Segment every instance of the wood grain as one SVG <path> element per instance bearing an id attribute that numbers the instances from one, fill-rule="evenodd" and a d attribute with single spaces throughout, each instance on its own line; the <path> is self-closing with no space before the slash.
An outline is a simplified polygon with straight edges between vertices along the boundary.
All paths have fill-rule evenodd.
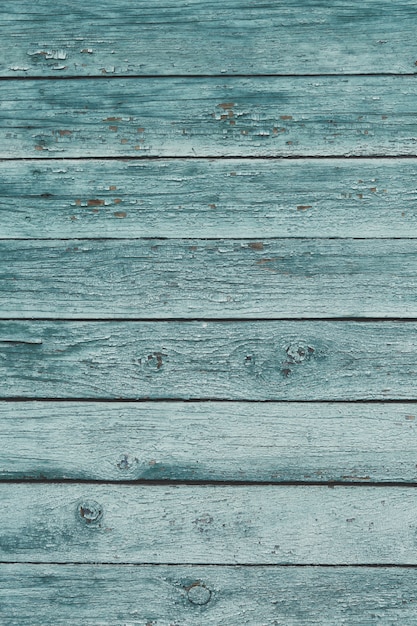
<path id="1" fill-rule="evenodd" d="M 294 403 L 240 403 L 228 402 L 182 403 L 165 402 L 161 403 L 43 402 L 0 402 L 0 479 L 53 479 L 132 481 L 136 480 L 247 481 L 279 481 L 417 482 L 416 404 Z"/>
<path id="2" fill-rule="evenodd" d="M 134 566 L 9 565 L 3 564 L 0 570 L 0 617 L 4 626 L 59 626 L 73 624 L 75 613 L 79 622 L 88 626 L 119 626 L 152 624 L 156 625 L 179 624 L 183 626 L 237 626 L 258 624 L 264 626 L 291 626 L 348 624 L 358 626 L 375 623 L 385 626 L 415 623 L 417 574 L 415 569 L 356 567 L 343 568 L 307 567 L 262 567 Z"/>
<path id="3" fill-rule="evenodd" d="M 186 2 L 73 0 L 66 6 L 5 0 L 0 7 L 0 317 L 0 618 L 5 625 L 116 624 L 145 626 L 256 625 L 416 623 L 417 515 L 415 423 L 417 359 L 416 237 L 417 76 L 416 16 L 414 0 L 350 3 L 338 0 L 326 6 L 321 0 Z"/>
<path id="4" fill-rule="evenodd" d="M 2 484 L 0 488 L 2 507 L 2 521 L 0 531 L 0 558 L 2 562 L 111 563 L 174 564 L 417 564 L 417 492 L 414 488 L 326 486 L 168 486 L 73 484 Z"/>
<path id="5" fill-rule="evenodd" d="M 391 237 L 414 238 L 417 232 L 417 194 L 415 183 L 417 164 L 415 159 L 323 159 L 247 160 L 243 159 L 213 160 L 184 159 L 130 160 L 67 160 L 52 163 L 44 160 L 0 162 L 0 238 L 123 238 L 145 237 L 220 238 L 225 236 L 250 238 L 287 237 Z"/>
<path id="6" fill-rule="evenodd" d="M 305 239 L 231 240 L 152 240 L 130 241 L 4 241 L 0 243 L 0 261 L 6 269 L 0 276 L 0 297 L 3 301 L 1 317 L 20 318 L 155 318 L 254 318 L 389 317 L 408 318 L 417 316 L 417 259 L 415 242 L 411 240 L 321 240 Z"/>
<path id="7" fill-rule="evenodd" d="M 0 158 L 154 156 L 228 156 L 252 157 L 273 156 L 417 156 L 417 84 L 413 77 L 399 76 L 362 76 L 336 79 L 331 77 L 284 77 L 156 79 L 99 79 L 53 81 L 49 80 L 1 81 L 0 86 L 2 113 L 0 124 Z"/>
<path id="8" fill-rule="evenodd" d="M 1 322 L 0 327 L 0 395 L 4 398 L 30 397 L 35 398 L 213 399 L 300 400 L 416 399 L 417 324 L 393 322 L 248 322 Z"/>
<path id="9" fill-rule="evenodd" d="M 417 51 L 414 39 L 416 24 L 414 0 L 402 0 L 394 3 L 387 0 L 379 0 L 377 11 L 372 0 L 352 3 L 342 0 L 328 4 L 313 0 L 294 0 L 284 3 L 267 0 L 260 3 L 235 0 L 184 3 L 138 0 L 118 0 L 117 7 L 109 0 L 94 0 L 87 4 L 79 0 L 72 0 L 68 6 L 51 6 L 49 0 L 39 0 L 35 5 L 27 0 L 3 0 L 0 15 L 0 39 L 2 51 L 1 74 L 5 76 L 47 75 L 51 76 L 121 74 L 171 74 L 302 73 L 370 73 L 381 72 L 414 73 Z"/>

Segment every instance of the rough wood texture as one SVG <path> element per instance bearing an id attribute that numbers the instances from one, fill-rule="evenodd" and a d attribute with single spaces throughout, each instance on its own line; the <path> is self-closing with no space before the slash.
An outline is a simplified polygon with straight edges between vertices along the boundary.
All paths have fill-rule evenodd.
<path id="1" fill-rule="evenodd" d="M 415 180 L 417 163 L 415 159 L 323 159 L 315 160 L 251 160 L 239 159 L 217 160 L 146 160 L 74 161 L 52 162 L 46 161 L 0 161 L 0 238 L 189 237 L 193 238 L 250 237 L 417 237 L 417 195 Z"/>
<path id="2" fill-rule="evenodd" d="M 167 2 L 143 0 L 119 0 L 117 6 L 109 0 L 95 0 L 87 4 L 81 0 L 72 0 L 68 6 L 51 6 L 49 0 L 40 0 L 34 4 L 26 0 L 3 0 L 0 15 L 0 40 L 2 51 L 0 71 L 3 76 L 49 75 L 53 76 L 115 74 L 156 74 L 315 73 L 373 73 L 383 72 L 412 73 L 416 71 L 417 48 L 415 42 L 416 17 L 414 0 L 389 1 L 380 0 L 377 5 L 371 0 L 354 3 L 343 0 L 326 3 L 315 0 L 244 2 L 237 0 L 198 2 Z"/>
<path id="3" fill-rule="evenodd" d="M 417 323 L 379 322 L 264 322 L 1 322 L 0 327 L 0 397 L 122 398 L 133 399 L 190 398 L 280 400 L 416 399 Z"/>
<path id="4" fill-rule="evenodd" d="M 0 82 L 2 109 L 0 124 L 0 158 L 26 157 L 179 156 L 330 156 L 334 155 L 385 156 L 416 155 L 417 117 L 417 84 L 413 77 L 397 76 L 347 77 L 337 79 L 329 77 L 163 79 L 98 79 L 60 81 L 42 80 Z"/>
<path id="5" fill-rule="evenodd" d="M 417 482 L 416 456 L 416 435 L 417 405 L 413 404 L 279 403 L 159 403 L 1 402 L 0 407 L 0 477 L 4 479 L 41 478 L 127 481 L 141 479 L 146 480 L 297 481 L 392 481 Z"/>
<path id="6" fill-rule="evenodd" d="M 2 565 L 0 572 L 0 616 L 3 626 L 59 626 L 72 623 L 75 614 L 79 623 L 88 626 L 106 625 L 117 626 L 133 626 L 177 624 L 183 626 L 300 626 L 312 625 L 319 626 L 379 624 L 385 626 L 415 624 L 417 574 L 416 569 L 295 567 L 262 567 L 134 566 Z"/>
<path id="7" fill-rule="evenodd" d="M 417 491 L 412 488 L 324 486 L 165 486 L 74 484 L 2 484 L 0 488 L 2 507 L 2 521 L 0 531 L 0 561 L 5 562 L 43 562 L 191 564 L 404 564 L 417 565 Z"/>
<path id="8" fill-rule="evenodd" d="M 0 243 L 0 260 L 7 269 L 0 276 L 0 296 L 4 302 L 1 312 L 3 318 L 147 318 L 259 318 L 382 317 L 410 318 L 417 315 L 417 259 L 415 242 L 411 240 L 286 240 L 240 240 L 225 239 L 212 241 L 184 240 L 92 241 L 87 240 L 57 241 L 4 241 Z"/>
<path id="9" fill-rule="evenodd" d="M 415 438 L 417 351 L 417 306 L 416 213 L 417 83 L 416 9 L 414 0 L 324 3 L 320 0 L 255 0 L 81 1 L 52 6 L 50 0 L 4 0 L 0 7 L 0 240 L 0 280 L 0 518 L 0 622 L 5 625 L 62 624 L 162 626 L 341 624 L 417 624 L 417 490 L 417 474 Z M 404 319 L 400 321 L 347 321 L 359 317 Z M 355 482 L 349 486 L 311 485 L 323 481 Z M 303 480 L 305 486 L 271 484 Z M 342 402 L 369 399 L 395 403 Z M 141 400 L 145 402 L 101 402 L 97 400 Z M 311 321 L 336 316 L 346 321 Z"/>

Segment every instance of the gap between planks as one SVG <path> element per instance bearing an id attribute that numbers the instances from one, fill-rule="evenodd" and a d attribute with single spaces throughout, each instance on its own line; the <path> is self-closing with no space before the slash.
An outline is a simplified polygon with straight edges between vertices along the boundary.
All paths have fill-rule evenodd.
<path id="1" fill-rule="evenodd" d="M 193 568 L 203 567 L 212 568 L 222 568 L 233 571 L 238 568 L 263 568 L 268 569 L 295 568 L 314 568 L 348 569 L 352 568 L 375 569 L 417 569 L 417 565 L 408 563 L 370 563 L 356 563 L 358 564 L 344 563 L 337 564 L 329 563 L 285 563 L 281 564 L 261 563 L 245 563 L 245 562 L 233 564 L 215 563 L 197 563 L 183 562 L 179 563 L 151 562 L 120 562 L 114 563 L 110 561 L 69 561 L 65 562 L 59 561 L 38 561 L 34 560 L 10 562 L 0 560 L 0 566 L 47 566 L 68 567 L 66 566 L 87 567 L 96 566 L 113 568 L 124 567 L 128 568 L 151 567 L 156 567 L 158 566 L 170 568 L 186 567 Z"/>
<path id="2" fill-rule="evenodd" d="M 411 405 L 417 403 L 417 398 L 360 399 L 352 399 L 348 400 L 342 399 L 284 399 L 280 400 L 272 399 L 249 399 L 242 398 L 237 400 L 233 398 L 206 397 L 198 398 L 171 398 L 167 397 L 155 398 L 120 398 L 68 397 L 57 397 L 9 396 L 0 397 L 0 403 L 17 402 L 15 403 L 36 402 L 40 402 L 77 403 L 77 402 L 110 404 L 115 403 L 137 404 L 150 403 L 158 404 L 165 403 L 197 403 L 201 404 L 208 403 L 236 403 L 236 402 L 248 404 L 276 404 L 280 403 L 291 404 L 371 404 L 407 404 Z"/>
<path id="3" fill-rule="evenodd" d="M 191 238 L 152 237 L 148 236 L 140 237 L 101 237 L 82 237 L 82 241 L 103 242 L 150 241 L 184 241 Z M 80 241 L 81 237 L 33 237 L 29 236 L 25 237 L 2 237 L 0 233 L 0 241 L 68 241 L 73 242 Z M 352 241 L 371 241 L 370 237 L 344 237 L 340 236 L 328 237 L 312 237 L 292 236 L 287 238 L 293 241 L 303 241 L 307 240 L 328 241 Z M 417 239 L 417 234 L 415 235 L 391 237 L 384 236 L 372 238 L 381 241 L 393 241 L 412 240 Z M 220 237 L 192 237 L 193 241 L 205 242 L 218 241 Z M 246 242 L 249 237 L 233 237 L 229 238 L 222 238 L 222 241 L 239 241 Z M 278 238 L 273 236 L 271 237 L 262 237 L 262 241 L 272 241 Z M 348 319 L 361 319 L 359 318 L 345 318 Z M 31 317 L 27 319 L 40 319 Z M 281 240 L 287 237 L 280 237 Z M 229 318 L 218 318 L 221 319 L 231 319 Z M 0 318 L 1 319 L 11 319 L 9 318 Z M 286 319 L 284 318 L 274 318 L 277 319 Z"/>
<path id="4" fill-rule="evenodd" d="M 239 74 L 159 74 L 127 75 L 120 74 L 72 75 L 46 75 L 39 76 L 35 75 L 15 76 L 0 76 L 0 82 L 4 81 L 15 82 L 13 81 L 46 80 L 62 81 L 81 80 L 95 80 L 99 79 L 103 80 L 128 79 L 159 79 L 163 80 L 176 79 L 219 79 L 223 80 L 227 78 L 283 78 L 288 79 L 295 78 L 332 78 L 361 77 L 397 77 L 412 78 L 416 77 L 417 72 L 406 73 L 390 72 L 347 73 L 302 73 L 294 74 L 272 73 L 257 73 L 247 74 L 243 73 Z"/>
<path id="5" fill-rule="evenodd" d="M 174 317 L 162 318 L 148 318 L 144 317 L 130 318 L 119 317 L 103 318 L 95 318 L 78 316 L 69 318 L 63 317 L 12 317 L 9 316 L 5 317 L 0 317 L 0 322 L 29 322 L 70 323 L 74 322 L 87 323 L 178 323 L 215 323 L 219 324 L 226 323 L 252 323 L 289 322 L 333 322 L 376 323 L 413 323 L 417 322 L 417 316 L 404 318 L 398 317 L 349 317 L 345 316 L 335 317 L 321 317 L 317 316 L 301 318 L 287 317 L 273 317 L 263 318 L 253 317 L 239 318 L 235 317 L 215 318 L 207 318 L 203 317 L 189 318 Z M 0 337 L 0 345 L 5 343 L 10 344 L 15 344 L 42 345 L 42 340 L 34 342 L 30 340 L 15 340 L 11 339 L 3 340 Z"/>
<path id="6" fill-rule="evenodd" d="M 399 154 L 391 155 L 383 154 L 355 155 L 341 154 L 307 155 L 302 153 L 298 154 L 284 155 L 244 155 L 240 154 L 232 155 L 183 155 L 146 155 L 142 156 L 132 155 L 124 155 L 80 156 L 67 156 L 41 157 L 43 158 L 29 156 L 13 157 L 1 156 L 0 163 L 4 162 L 49 161 L 81 161 L 85 162 L 104 161 L 139 161 L 143 162 L 150 161 L 181 160 L 186 161 L 201 160 L 228 161 L 232 160 L 251 161 L 262 161 L 266 160 L 273 161 L 308 160 L 324 160 L 335 159 L 348 161 L 359 160 L 370 160 L 417 159 L 417 151 L 416 154 Z"/>
<path id="7" fill-rule="evenodd" d="M 331 489 L 337 487 L 407 488 L 412 489 L 417 488 L 417 482 L 387 481 L 372 481 L 364 480 L 360 481 L 326 480 L 321 481 L 291 480 L 272 481 L 268 480 L 220 480 L 164 479 L 137 479 L 125 480 L 103 479 L 65 478 L 0 478 L 0 484 L 28 484 L 51 485 L 101 485 L 155 487 L 170 487 L 183 486 L 202 487 L 207 486 L 230 487 L 247 487 L 251 488 L 262 487 L 278 488 L 283 487 L 327 487 Z"/>

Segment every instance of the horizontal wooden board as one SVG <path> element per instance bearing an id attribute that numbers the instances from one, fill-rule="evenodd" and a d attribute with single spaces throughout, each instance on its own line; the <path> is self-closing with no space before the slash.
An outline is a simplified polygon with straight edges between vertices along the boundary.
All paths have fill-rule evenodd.
<path id="1" fill-rule="evenodd" d="M 417 237 L 417 192 L 415 186 L 417 161 L 413 159 L 326 159 L 270 160 L 221 159 L 217 160 L 124 160 L 4 161 L 0 162 L 0 238 L 166 237 L 217 238 L 226 236 L 239 237 Z"/>
<path id="2" fill-rule="evenodd" d="M 219 402 L 191 403 L 165 402 L 161 403 L 43 402 L 0 402 L 0 477 L 4 479 L 32 478 L 129 481 L 146 480 L 294 481 L 334 481 L 355 482 L 362 481 L 417 482 L 416 404 L 286 403 L 249 403 Z"/>
<path id="3" fill-rule="evenodd" d="M 266 0 L 261 3 L 235 0 L 200 2 L 118 0 L 117 7 L 109 0 L 95 0 L 87 4 L 81 0 L 72 0 L 69 6 L 51 6 L 49 0 L 40 0 L 34 5 L 27 0 L 3 0 L 0 16 L 2 59 L 0 70 L 2 76 L 50 75 L 145 74 L 296 73 L 349 72 L 416 72 L 417 49 L 414 39 L 416 24 L 414 0 L 402 0 L 394 3 L 389 0 L 354 2 L 339 0 L 330 4 L 312 0 L 295 0 L 284 3 Z"/>
<path id="4" fill-rule="evenodd" d="M 360 626 L 377 623 L 384 626 L 415 623 L 417 574 L 415 569 L 356 567 L 343 568 L 307 567 L 250 567 L 176 566 L 20 565 L 2 565 L 0 571 L 0 617 L 4 626 L 52 626 L 73 625 L 75 614 L 79 623 L 88 626 L 162 625 L 177 624 L 183 626 L 254 626 L 303 626 L 307 625 L 330 626 L 346 624 Z"/>
<path id="5" fill-rule="evenodd" d="M 336 78 L 330 77 L 134 79 L 91 79 L 79 81 L 53 81 L 49 80 L 5 81 L 0 83 L 2 114 L 0 122 L 0 158 L 42 157 L 189 156 L 330 156 L 335 155 L 384 156 L 417 155 L 417 84 L 413 77 L 393 76 Z"/>
<path id="6" fill-rule="evenodd" d="M 13 318 L 155 318 L 256 318 L 391 317 L 408 318 L 417 316 L 417 264 L 416 245 L 413 240 L 329 240 L 295 239 L 241 240 L 151 240 L 98 241 L 82 240 L 62 241 L 0 241 L 0 259 L 4 268 L 0 275 L 1 316 Z"/>
<path id="7" fill-rule="evenodd" d="M 65 484 L 49 484 L 1 483 L 2 521 L 0 531 L 0 561 L 5 562 L 51 562 L 181 564 L 417 564 L 417 490 L 409 487 L 297 486 L 193 486 Z"/>
<path id="8" fill-rule="evenodd" d="M 311 322 L 305 321 L 241 322 L 0 322 L 0 395 L 4 398 L 30 397 L 35 398 L 95 398 L 156 399 L 168 398 L 189 399 L 320 400 L 388 399 L 416 399 L 417 349 L 417 322 Z"/>

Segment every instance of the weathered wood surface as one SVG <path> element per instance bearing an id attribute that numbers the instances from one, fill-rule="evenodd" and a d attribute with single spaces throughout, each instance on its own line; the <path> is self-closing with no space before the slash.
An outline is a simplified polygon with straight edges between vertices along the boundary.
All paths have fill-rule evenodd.
<path id="1" fill-rule="evenodd" d="M 417 161 L 413 159 L 324 159 L 314 160 L 247 160 L 243 159 L 213 160 L 101 160 L 50 162 L 45 160 L 0 162 L 0 238 L 96 238 L 163 237 L 220 238 L 226 235 L 234 237 L 401 237 L 417 237 L 417 194 L 416 181 Z"/>
<path id="2" fill-rule="evenodd" d="M 283 403 L 224 403 L 220 402 L 190 403 L 166 403 L 39 402 L 0 403 L 0 478 L 5 479 L 30 478 L 127 481 L 132 480 L 162 480 L 279 481 L 417 482 L 417 441 L 416 436 L 417 404 Z"/>
<path id="3" fill-rule="evenodd" d="M 98 79 L 53 81 L 49 80 L 5 81 L 0 83 L 2 110 L 0 125 L 0 158 L 32 157 L 179 156 L 348 156 L 396 156 L 417 154 L 417 84 L 413 77 L 398 76 L 346 77 L 337 79 L 330 77 L 282 77 L 158 79 Z"/>
<path id="4" fill-rule="evenodd" d="M 0 308 L 0 333 L 0 622 L 4 624 L 137 624 L 143 626 L 259 624 L 416 624 L 417 490 L 417 472 L 415 444 L 417 349 L 417 277 L 415 159 L 417 147 L 417 17 L 414 0 L 350 3 L 340 0 L 325 6 L 318 0 L 243 2 L 232 0 L 185 3 L 136 0 L 73 2 L 63 8 L 42 0 L 34 4 L 5 0 L 0 8 L 0 237 L 1 241 Z M 400 318 L 403 322 L 314 321 L 334 317 Z M 342 488 L 310 483 L 347 482 Z M 305 321 L 267 321 L 279 317 Z M 398 400 L 390 403 L 348 401 Z"/>
<path id="5" fill-rule="evenodd" d="M 49 484 L 1 483 L 0 490 L 2 506 L 0 536 L 0 561 L 11 562 L 190 564 L 417 564 L 417 490 L 411 487 L 295 486 L 193 486 L 65 484 Z"/>
<path id="6" fill-rule="evenodd" d="M 18 398 L 22 396 L 37 398 L 215 399 L 301 400 L 416 399 L 417 322 L 310 322 L 306 321 L 246 322 L 59 322 L 1 322 L 0 327 L 0 393 L 2 398 Z"/>
<path id="7" fill-rule="evenodd" d="M 235 0 L 184 3 L 137 0 L 118 0 L 117 7 L 109 0 L 96 0 L 87 4 L 81 0 L 74 0 L 66 7 L 52 6 L 48 0 L 41 0 L 34 4 L 26 0 L 3 0 L 0 15 L 0 40 L 2 51 L 1 76 L 49 75 L 156 74 L 315 73 L 374 73 L 383 72 L 414 73 L 416 69 L 417 49 L 414 39 L 416 24 L 414 0 L 393 1 L 381 0 L 376 8 L 374 1 L 352 2 L 339 0 L 330 4 L 312 0 L 296 0 L 283 3 L 267 0 L 261 3 Z"/>
<path id="8" fill-rule="evenodd" d="M 98 241 L 84 240 L 60 241 L 0 241 L 0 259 L 4 268 L 0 276 L 1 316 L 13 318 L 155 318 L 259 318 L 382 317 L 410 318 L 417 315 L 417 264 L 416 245 L 413 240 L 321 240 L 305 239 L 231 240 L 151 240 Z"/>
<path id="9" fill-rule="evenodd" d="M 107 625 L 116 626 L 137 625 L 226 626 L 256 625 L 263 626 L 320 626 L 377 624 L 387 626 L 395 624 L 412 625 L 416 623 L 416 593 L 417 573 L 415 569 L 356 567 L 343 568 L 307 567 L 263 567 L 133 566 L 12 565 L 2 564 L 0 571 L 0 617 L 4 626 L 58 626 L 72 623 L 76 614 L 78 622 L 87 626 Z"/>

